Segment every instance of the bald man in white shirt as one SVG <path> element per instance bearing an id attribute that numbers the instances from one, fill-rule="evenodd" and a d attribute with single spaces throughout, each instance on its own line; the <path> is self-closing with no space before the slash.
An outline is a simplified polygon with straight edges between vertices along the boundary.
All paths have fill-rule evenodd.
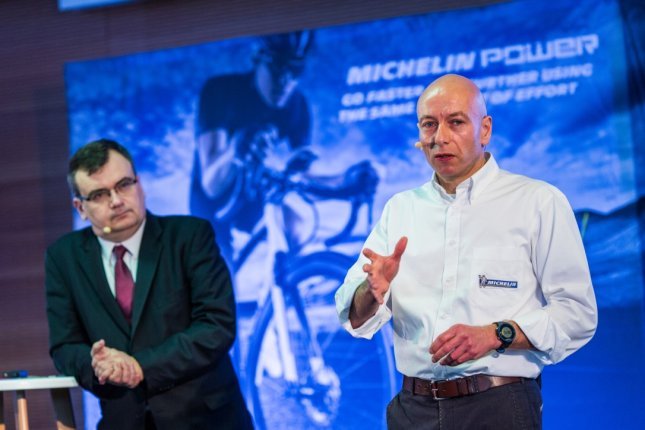
<path id="1" fill-rule="evenodd" d="M 485 151 L 492 134 L 492 118 L 488 115 L 482 94 L 473 82 L 459 75 L 445 75 L 432 82 L 420 96 L 417 106 L 420 148 L 434 171 L 432 180 L 416 189 L 401 192 L 388 201 L 357 262 L 350 269 L 335 298 L 340 321 L 353 336 L 369 338 L 392 318 L 397 369 L 404 375 L 403 390 L 388 404 L 387 419 L 389 429 L 407 429 L 417 426 L 434 429 L 517 428 L 541 428 L 541 394 L 537 379 L 545 365 L 557 363 L 590 341 L 597 326 L 597 308 L 584 249 L 572 209 L 564 195 L 550 184 L 500 170 L 493 156 Z"/>

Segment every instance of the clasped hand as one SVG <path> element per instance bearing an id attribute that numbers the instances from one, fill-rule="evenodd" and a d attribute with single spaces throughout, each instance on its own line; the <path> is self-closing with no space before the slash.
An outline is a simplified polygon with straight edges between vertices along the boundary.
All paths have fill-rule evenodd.
<path id="1" fill-rule="evenodd" d="M 92 365 L 95 375 L 101 385 L 108 383 L 115 385 L 124 386 L 131 388 L 135 388 L 144 378 L 143 372 L 139 364 L 134 357 L 116 349 L 107 347 L 102 339 L 93 344 L 91 349 Z"/>

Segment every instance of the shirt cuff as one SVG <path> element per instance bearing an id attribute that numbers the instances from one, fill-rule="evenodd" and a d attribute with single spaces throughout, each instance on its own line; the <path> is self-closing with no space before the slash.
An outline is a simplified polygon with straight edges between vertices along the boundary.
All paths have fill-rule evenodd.
<path id="1" fill-rule="evenodd" d="M 336 293 L 336 301 L 337 311 L 341 325 L 354 337 L 358 337 L 362 338 L 371 339 L 376 332 L 391 319 L 391 311 L 388 306 L 390 299 L 390 290 L 385 294 L 383 304 L 379 306 L 375 314 L 357 328 L 353 328 L 349 319 L 349 312 L 354 294 L 362 282 L 360 281 L 354 285 L 350 286 L 346 285 Z"/>
<path id="2" fill-rule="evenodd" d="M 513 319 L 518 325 L 536 350 L 540 352 L 539 356 L 541 361 L 546 365 L 554 364 L 563 360 L 566 356 L 566 350 L 570 340 L 566 333 L 559 328 L 545 309 L 539 309 Z"/>

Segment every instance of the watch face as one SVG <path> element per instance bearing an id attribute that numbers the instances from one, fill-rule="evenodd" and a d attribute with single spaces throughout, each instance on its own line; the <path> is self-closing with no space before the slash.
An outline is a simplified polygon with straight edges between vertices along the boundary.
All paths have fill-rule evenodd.
<path id="1" fill-rule="evenodd" d="M 513 335 L 513 332 L 511 328 L 507 326 L 503 326 L 500 331 L 500 335 L 504 338 L 506 339 L 510 339 Z"/>
<path id="2" fill-rule="evenodd" d="M 501 347 L 495 350 L 501 354 L 511 345 L 515 338 L 515 329 L 510 323 L 504 322 L 499 322 L 494 324 L 498 325 L 497 326 L 497 336 L 502 343 Z"/>

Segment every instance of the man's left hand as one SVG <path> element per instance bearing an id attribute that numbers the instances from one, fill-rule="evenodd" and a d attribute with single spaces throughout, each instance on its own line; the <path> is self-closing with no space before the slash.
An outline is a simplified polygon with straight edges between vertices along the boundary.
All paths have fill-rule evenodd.
<path id="1" fill-rule="evenodd" d="M 129 388 L 135 388 L 143 379 L 143 372 L 139 364 L 134 357 L 116 349 L 107 347 L 104 341 L 101 340 L 94 343 L 91 350 L 92 361 L 92 365 L 95 375 L 101 384 L 110 383 L 114 385 L 125 386 Z"/>
<path id="2" fill-rule="evenodd" d="M 497 338 L 494 325 L 480 326 L 471 326 L 460 324 L 456 324 L 437 337 L 429 349 L 433 362 L 439 362 L 443 365 L 454 366 L 461 364 L 467 361 L 477 359 L 483 356 L 491 350 L 500 346 L 500 342 Z"/>

